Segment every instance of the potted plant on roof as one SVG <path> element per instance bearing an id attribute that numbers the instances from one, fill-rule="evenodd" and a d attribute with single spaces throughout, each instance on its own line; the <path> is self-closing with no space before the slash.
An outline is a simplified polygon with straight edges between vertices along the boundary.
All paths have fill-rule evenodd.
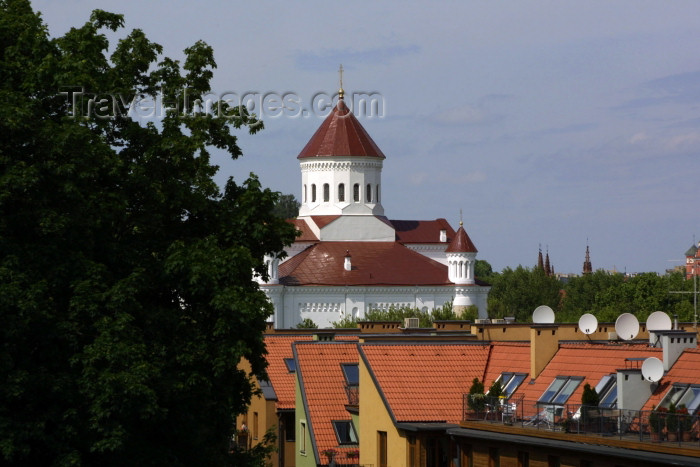
<path id="1" fill-rule="evenodd" d="M 677 413 L 675 404 L 670 404 L 667 417 L 666 415 L 667 438 L 669 442 L 673 442 L 678 441 L 678 436 L 680 427 L 679 422 L 679 418 Z"/>
<path id="2" fill-rule="evenodd" d="M 684 404 L 682 404 L 677 408 L 676 413 L 678 418 L 681 435 L 684 442 L 688 442 L 692 440 L 692 429 L 693 421 L 690 415 L 688 410 Z"/>
<path id="3" fill-rule="evenodd" d="M 353 449 L 346 452 L 346 457 L 351 460 L 351 464 L 355 464 L 357 462 L 355 462 L 359 457 L 359 450 L 357 449 Z"/>
<path id="4" fill-rule="evenodd" d="M 505 396 L 503 390 L 503 388 L 499 380 L 497 378 L 492 384 L 489 389 L 488 396 L 486 401 L 488 406 L 490 419 L 498 420 L 499 417 L 502 411 Z"/>
<path id="5" fill-rule="evenodd" d="M 334 459 L 338 452 L 337 450 L 333 449 L 327 449 L 322 451 L 322 454 L 327 457 L 328 461 L 328 464 L 330 465 L 332 464 Z"/>
<path id="6" fill-rule="evenodd" d="M 599 413 L 598 409 L 599 401 L 599 396 L 594 388 L 587 382 L 584 386 L 583 392 L 581 398 L 581 416 L 584 427 L 584 430 L 591 431 L 597 431 L 599 419 Z"/>
<path id="7" fill-rule="evenodd" d="M 659 407 L 657 408 L 653 407 L 649 415 L 649 425 L 651 436 L 651 441 L 659 441 L 662 439 L 663 431 L 665 427 L 666 423 L 666 419 L 667 409 L 663 407 Z"/>
<path id="8" fill-rule="evenodd" d="M 476 418 L 480 418 L 479 416 L 484 412 L 485 406 L 484 384 L 480 382 L 478 378 L 474 378 L 473 382 L 468 394 L 467 399 L 467 403 L 469 408 L 476 416 Z"/>

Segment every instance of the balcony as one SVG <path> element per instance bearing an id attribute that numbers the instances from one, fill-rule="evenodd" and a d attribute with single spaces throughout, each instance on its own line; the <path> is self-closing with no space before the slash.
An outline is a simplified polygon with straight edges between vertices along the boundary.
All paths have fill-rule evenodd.
<path id="1" fill-rule="evenodd" d="M 475 428 L 474 421 L 489 425 L 489 430 L 512 432 L 527 435 L 550 437 L 576 441 L 578 436 L 589 436 L 638 443 L 653 443 L 655 447 L 660 444 L 671 447 L 700 449 L 700 420 L 697 414 L 693 415 L 677 413 L 671 414 L 662 409 L 657 411 L 628 410 L 569 404 L 562 405 L 541 403 L 521 398 L 499 399 L 463 394 L 463 424 Z M 498 424 L 504 427 L 498 430 Z"/>

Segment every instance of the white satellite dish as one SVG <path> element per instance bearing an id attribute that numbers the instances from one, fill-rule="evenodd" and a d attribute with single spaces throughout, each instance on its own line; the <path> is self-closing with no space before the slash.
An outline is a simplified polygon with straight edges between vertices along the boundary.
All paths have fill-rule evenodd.
<path id="1" fill-rule="evenodd" d="M 549 324 L 555 322 L 555 315 L 553 310 L 549 306 L 543 305 L 537 307 L 533 312 L 532 317 L 533 323 L 538 324 Z"/>
<path id="2" fill-rule="evenodd" d="M 639 332 L 639 323 L 637 319 L 633 314 L 629 313 L 622 313 L 617 319 L 615 325 L 615 330 L 618 336 L 619 337 L 624 340 L 631 340 L 635 338 Z"/>
<path id="3" fill-rule="evenodd" d="M 651 313 L 647 319 L 646 324 L 647 330 L 651 331 L 662 330 L 668 330 L 672 329 L 672 323 L 671 319 L 665 312 L 661 311 L 656 311 Z"/>
<path id="4" fill-rule="evenodd" d="M 597 330 L 598 320 L 593 314 L 587 313 L 580 317 L 578 324 L 579 329 L 585 334 L 591 334 Z"/>
<path id="5" fill-rule="evenodd" d="M 642 376 L 646 380 L 652 382 L 658 382 L 663 376 L 664 372 L 663 365 L 662 361 L 654 357 L 650 357 L 645 359 L 641 367 Z"/>

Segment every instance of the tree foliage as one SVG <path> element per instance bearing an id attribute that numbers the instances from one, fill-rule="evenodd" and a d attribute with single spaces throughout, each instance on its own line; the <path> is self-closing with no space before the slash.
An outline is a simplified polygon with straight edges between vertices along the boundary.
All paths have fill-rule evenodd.
<path id="1" fill-rule="evenodd" d="M 274 205 L 273 214 L 283 219 L 291 219 L 296 218 L 299 214 L 300 202 L 296 200 L 295 196 L 291 194 L 282 194 Z"/>
<path id="2" fill-rule="evenodd" d="M 239 184 L 230 178 L 222 193 L 213 180 L 217 167 L 210 163 L 209 147 L 224 149 L 235 159 L 242 154 L 231 131 L 245 127 L 253 133 L 263 125 L 242 108 L 216 107 L 219 113 L 198 107 L 196 100 L 206 94 L 215 64 L 212 49 L 201 41 L 186 50 L 184 64 L 161 56 L 162 48 L 136 29 L 119 41 L 111 56 L 105 30 L 117 31 L 123 24 L 123 17 L 96 9 L 86 24 L 54 39 L 26 0 L 1 0 L 0 5 L 0 217 L 0 341 L 0 455 L 6 465 L 244 465 L 227 452 L 236 414 L 244 410 L 254 390 L 248 375 L 236 367 L 241 357 L 247 358 L 256 374 L 265 374 L 263 331 L 272 307 L 251 277 L 251 270 L 265 276 L 263 255 L 281 250 L 294 239 L 293 228 L 271 213 L 279 195 L 261 187 L 254 175 Z M 170 107 L 157 125 L 128 118 L 129 102 L 134 98 L 162 99 Z"/>
<path id="3" fill-rule="evenodd" d="M 490 317 L 499 318 L 510 316 L 515 317 L 517 321 L 526 322 L 530 321 L 533 310 L 539 305 L 548 305 L 557 311 L 560 299 L 561 283 L 557 278 L 546 275 L 542 269 L 537 268 L 529 269 L 518 265 L 516 269 L 506 268 L 499 274 L 493 274 L 490 278 L 492 287 L 488 300 L 488 309 Z"/>

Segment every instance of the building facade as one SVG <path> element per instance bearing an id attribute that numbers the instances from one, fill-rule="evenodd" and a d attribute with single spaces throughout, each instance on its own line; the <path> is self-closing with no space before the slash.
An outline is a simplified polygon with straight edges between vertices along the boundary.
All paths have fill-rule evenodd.
<path id="1" fill-rule="evenodd" d="M 384 215 L 381 176 L 385 156 L 346 105 L 341 90 L 339 102 L 298 156 L 301 172 L 301 205 L 298 218 L 292 220 L 300 234 L 295 243 L 286 250 L 283 260 L 278 255 L 267 258 L 269 281 L 260 285 L 275 306 L 274 325 L 277 329 L 294 327 L 307 317 L 323 328 L 343 319 L 359 319 L 369 310 L 404 306 L 429 311 L 449 303 L 459 312 L 476 308 L 479 318 L 487 318 L 487 298 L 490 287 L 476 278 L 474 272 L 477 250 L 462 224 L 456 232 L 445 219 L 427 220 L 391 220 Z"/>

